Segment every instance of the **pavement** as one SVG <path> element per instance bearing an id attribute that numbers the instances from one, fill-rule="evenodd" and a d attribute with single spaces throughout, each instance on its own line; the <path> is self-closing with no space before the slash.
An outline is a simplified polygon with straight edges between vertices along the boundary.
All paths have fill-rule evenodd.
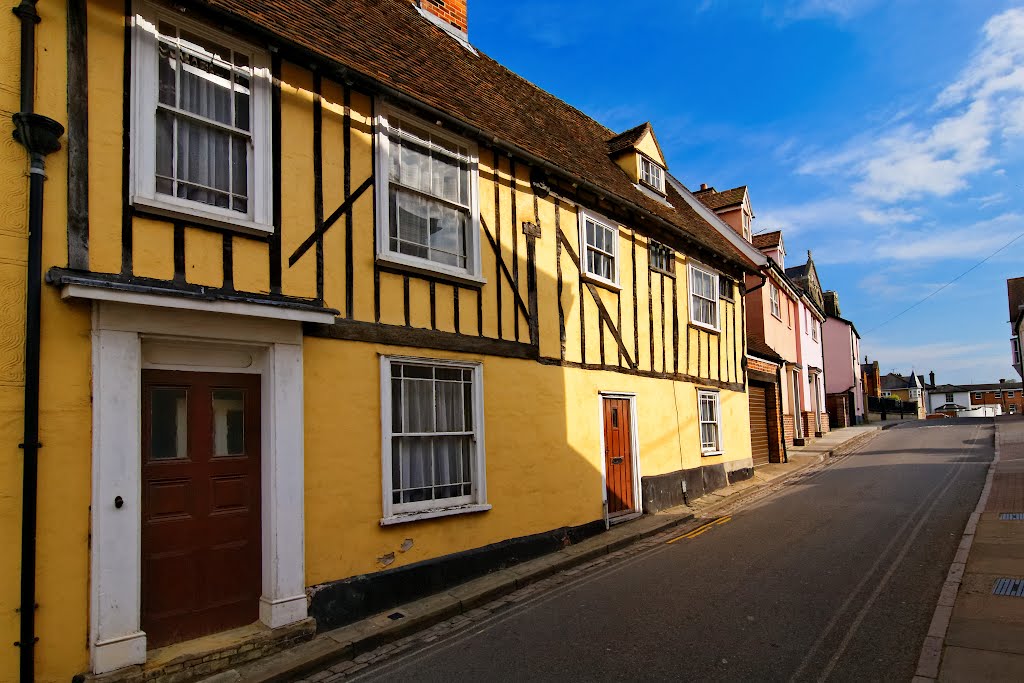
<path id="1" fill-rule="evenodd" d="M 1024 513 L 1024 416 L 1004 416 L 996 419 L 996 454 L 974 514 L 970 516 L 936 608 L 920 658 L 914 682 L 1024 681 L 1024 520 L 1000 519 L 1003 513 Z"/>
<path id="2" fill-rule="evenodd" d="M 258 661 L 206 679 L 206 683 L 293 681 L 306 674 L 310 682 L 350 676 L 379 660 L 440 638 L 438 629 L 445 631 L 473 622 L 542 590 L 547 583 L 567 581 L 581 571 L 592 571 L 636 553 L 645 544 L 661 544 L 661 537 L 700 530 L 708 519 L 713 520 L 769 494 L 791 481 L 823 467 L 831 456 L 843 455 L 859 448 L 876 436 L 884 425 L 872 424 L 833 431 L 809 446 L 789 448 L 790 461 L 758 467 L 753 477 L 702 497 L 682 506 L 615 525 L 608 531 L 557 552 L 492 573 L 456 587 L 338 629 L 320 634 L 310 641 Z"/>

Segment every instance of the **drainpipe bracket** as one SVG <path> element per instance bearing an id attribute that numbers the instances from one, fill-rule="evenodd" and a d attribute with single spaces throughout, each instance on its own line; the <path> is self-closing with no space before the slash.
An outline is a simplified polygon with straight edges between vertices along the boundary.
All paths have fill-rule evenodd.
<path id="1" fill-rule="evenodd" d="M 22 19 L 30 19 L 36 24 L 40 23 L 41 19 L 35 8 L 36 0 L 23 0 L 20 4 L 12 8 L 12 13 Z"/>
<path id="2" fill-rule="evenodd" d="M 43 444 L 38 442 L 32 445 L 37 449 L 43 448 Z M 23 450 L 27 447 L 25 443 L 18 443 L 18 448 Z"/>

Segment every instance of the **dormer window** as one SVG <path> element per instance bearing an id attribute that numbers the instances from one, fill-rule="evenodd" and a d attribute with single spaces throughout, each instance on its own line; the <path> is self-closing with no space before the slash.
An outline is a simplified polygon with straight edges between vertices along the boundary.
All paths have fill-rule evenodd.
<path id="1" fill-rule="evenodd" d="M 665 193 L 664 182 L 664 169 L 656 163 L 645 156 L 640 155 L 640 178 L 642 183 L 663 194 Z"/>

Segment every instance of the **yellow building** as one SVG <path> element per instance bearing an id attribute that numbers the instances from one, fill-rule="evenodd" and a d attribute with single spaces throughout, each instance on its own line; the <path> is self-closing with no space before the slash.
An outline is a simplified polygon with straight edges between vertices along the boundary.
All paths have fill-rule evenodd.
<path id="1" fill-rule="evenodd" d="M 0 680 L 13 680 L 33 667 L 36 681 L 60 681 L 159 661 L 157 649 L 247 624 L 330 628 L 607 528 L 751 475 L 742 281 L 756 267 L 722 236 L 723 226 L 672 177 L 649 124 L 618 135 L 498 65 L 465 42 L 465 3 L 418 7 L 407 0 L 129 3 L 112 0 L 43 0 L 2 21 L 6 58 L 0 61 L 0 169 L 9 189 L 0 199 L 5 344 L 0 347 L 1 525 L 10 550 L 0 560 L 0 636 L 32 645 L 0 648 Z M 38 152 L 31 175 L 44 197 L 31 203 L 27 149 L 12 141 L 12 113 L 34 109 L 68 129 L 56 152 L 28 138 L 39 119 L 21 117 L 22 141 Z M 31 430 L 32 356 L 39 351 L 38 483 L 19 445 Z M 42 302 L 34 309 L 28 224 L 41 219 Z M 25 573 L 37 610 L 26 621 L 18 580 Z M 29 556 L 12 550 L 33 523 L 38 543 Z M 40 335 L 32 334 L 33 311 L 40 311 Z"/>

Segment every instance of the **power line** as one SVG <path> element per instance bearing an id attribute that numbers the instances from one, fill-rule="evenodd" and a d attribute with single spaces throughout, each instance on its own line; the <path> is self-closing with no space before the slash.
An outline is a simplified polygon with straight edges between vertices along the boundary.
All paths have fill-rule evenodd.
<path id="1" fill-rule="evenodd" d="M 939 293 L 982 265 L 1024 236 L 1024 232 L 1021 232 L 1005 244 L 971 267 L 937 289 L 921 299 L 895 315 L 876 326 L 865 332 L 865 336 L 895 320 Z"/>

